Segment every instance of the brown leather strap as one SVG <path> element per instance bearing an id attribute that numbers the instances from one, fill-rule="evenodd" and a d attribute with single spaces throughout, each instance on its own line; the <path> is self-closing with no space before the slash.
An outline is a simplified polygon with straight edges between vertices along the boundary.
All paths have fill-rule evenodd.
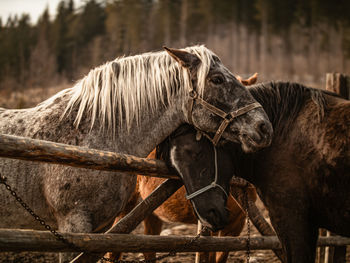
<path id="1" fill-rule="evenodd" d="M 192 115 L 192 111 L 194 102 L 194 99 L 192 98 L 190 98 L 188 102 L 188 120 L 189 124 L 193 125 Z"/>
<path id="2" fill-rule="evenodd" d="M 214 145 L 215 146 L 216 146 L 221 137 L 227 126 L 228 126 L 232 119 L 229 119 L 231 120 L 225 118 L 221 123 L 221 124 L 217 130 L 217 131 L 215 135 L 211 140 Z"/>
<path id="3" fill-rule="evenodd" d="M 198 95 L 196 91 L 192 89 L 189 92 L 188 110 L 188 122 L 192 125 L 193 125 L 192 114 L 194 102 L 195 99 L 198 99 Z"/>
<path id="4" fill-rule="evenodd" d="M 199 102 L 201 104 L 206 108 L 217 115 L 223 118 L 226 118 L 228 114 L 220 109 L 216 107 L 211 104 L 210 104 L 201 98 L 197 98 L 197 99 Z"/>
<path id="5" fill-rule="evenodd" d="M 217 144 L 226 128 L 234 119 L 256 108 L 263 107 L 257 102 L 255 102 L 237 110 L 229 113 L 229 114 L 231 118 L 229 119 L 224 118 L 215 135 L 212 140 L 211 140 L 215 147 Z"/>
<path id="6" fill-rule="evenodd" d="M 231 119 L 237 118 L 237 117 L 246 113 L 256 108 L 262 107 L 260 103 L 256 102 L 255 102 L 237 110 L 230 112 L 229 115 L 231 115 Z"/>

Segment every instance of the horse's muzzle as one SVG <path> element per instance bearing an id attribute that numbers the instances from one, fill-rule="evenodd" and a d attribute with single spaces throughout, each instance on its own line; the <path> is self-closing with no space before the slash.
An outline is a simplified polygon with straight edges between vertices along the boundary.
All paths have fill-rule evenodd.
<path id="1" fill-rule="evenodd" d="M 210 230 L 214 232 L 218 231 L 222 229 L 228 224 L 229 214 L 227 210 L 226 209 L 221 211 L 217 209 L 213 209 L 209 210 L 207 215 L 206 217 L 208 225 L 206 225 Z"/>
<path id="2" fill-rule="evenodd" d="M 248 153 L 250 152 L 254 152 L 260 149 L 267 147 L 271 144 L 273 135 L 273 129 L 271 123 L 268 121 L 262 120 L 258 120 L 254 126 L 254 129 L 245 129 L 240 132 L 239 138 L 241 142 L 243 150 Z"/>

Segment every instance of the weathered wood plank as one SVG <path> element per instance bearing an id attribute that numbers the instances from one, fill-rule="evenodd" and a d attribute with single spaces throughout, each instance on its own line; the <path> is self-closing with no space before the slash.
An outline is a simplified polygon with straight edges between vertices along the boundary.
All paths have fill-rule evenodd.
<path id="1" fill-rule="evenodd" d="M 326 90 L 331 91 L 337 93 L 343 97 L 347 99 L 350 99 L 350 76 L 344 74 L 338 73 L 327 73 L 326 76 Z"/>
<path id="2" fill-rule="evenodd" d="M 128 174 L 141 174 L 147 176 L 151 176 L 165 178 L 180 179 L 175 173 L 169 170 L 167 166 L 163 161 L 155 159 L 142 158 L 130 155 L 111 152 L 64 144 L 10 135 L 0 134 L 0 157 L 17 159 L 40 162 L 44 162 L 65 165 L 82 168 L 108 171 L 121 172 Z M 238 187 L 245 187 L 245 183 L 242 183 L 236 176 L 231 183 Z"/>
<path id="3" fill-rule="evenodd" d="M 75 146 L 28 138 L 10 135 L 0 135 L 0 157 L 4 157 L 18 159 L 59 164 L 77 167 L 85 168 L 108 171 L 117 171 L 132 174 L 138 173 L 145 175 L 166 178 L 173 178 L 178 179 L 177 175 L 169 171 L 166 165 L 163 161 L 153 159 L 141 158 L 130 155 L 104 151 Z"/>
<path id="4" fill-rule="evenodd" d="M 247 239 L 242 237 L 202 237 L 185 247 L 184 245 L 194 238 L 191 237 L 139 235 L 121 234 L 92 234 L 70 233 L 61 234 L 69 241 L 85 251 L 94 252 L 103 252 L 113 250 L 117 252 L 149 252 L 153 251 L 166 252 L 174 250 L 181 252 L 212 251 L 232 251 L 245 250 Z M 75 251 L 63 243 L 57 240 L 48 231 L 19 230 L 7 229 L 0 229 L 0 251 L 49 251 L 53 252 L 66 251 Z M 271 236 L 267 237 L 251 237 L 251 250 L 281 249 L 280 244 L 276 236 Z M 350 238 L 331 236 L 333 237 L 321 237 L 318 242 L 318 246 L 341 246 L 350 245 Z"/>
<path id="5" fill-rule="evenodd" d="M 148 216 L 164 202 L 184 184 L 179 180 L 168 179 L 160 185 L 145 199 L 140 203 L 128 214 L 124 217 L 116 224 L 109 229 L 106 233 L 129 233 L 132 231 Z"/>
<path id="6" fill-rule="evenodd" d="M 259 232 L 261 234 L 264 236 L 276 236 L 275 232 L 268 222 L 265 219 L 260 212 L 260 211 L 257 207 L 253 202 L 249 200 L 249 215 L 252 222 Z M 276 250 L 275 248 L 273 251 L 276 256 L 283 262 L 287 262 L 285 261 L 283 253 L 281 249 Z"/>
<path id="7" fill-rule="evenodd" d="M 319 247 L 317 250 L 317 254 L 316 263 L 325 263 L 325 247 Z M 326 236 L 327 234 L 327 230 L 322 228 L 320 229 L 319 230 L 319 237 Z"/>

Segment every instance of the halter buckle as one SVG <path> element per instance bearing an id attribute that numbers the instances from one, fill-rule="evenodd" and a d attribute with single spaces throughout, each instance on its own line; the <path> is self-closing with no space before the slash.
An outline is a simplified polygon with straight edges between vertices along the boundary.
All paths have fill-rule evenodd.
<path id="1" fill-rule="evenodd" d="M 193 99 L 199 98 L 198 97 L 198 93 L 194 90 L 193 89 L 189 91 L 189 96 Z"/>

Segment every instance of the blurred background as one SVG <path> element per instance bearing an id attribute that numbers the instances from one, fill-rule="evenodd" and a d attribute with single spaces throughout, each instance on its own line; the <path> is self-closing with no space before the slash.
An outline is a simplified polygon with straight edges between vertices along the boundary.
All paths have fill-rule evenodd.
<path id="1" fill-rule="evenodd" d="M 235 74 L 247 76 L 255 72 L 259 72 L 259 81 L 272 80 L 286 80 L 295 81 L 321 88 L 325 87 L 325 73 L 330 72 L 350 73 L 350 1 L 346 0 L 223 0 L 217 1 L 209 0 L 89 0 L 43 1 L 0 0 L 1 19 L 0 24 L 0 97 L 4 98 L 10 94 L 16 94 L 15 105 L 7 99 L 0 106 L 13 107 L 24 107 L 29 105 L 24 98 L 17 98 L 20 92 L 37 89 L 33 96 L 48 96 L 51 88 L 60 89 L 83 77 L 91 68 L 120 56 L 158 50 L 164 45 L 178 48 L 202 43 L 219 55 L 226 66 Z M 10 6 L 15 9 L 6 13 Z"/>

